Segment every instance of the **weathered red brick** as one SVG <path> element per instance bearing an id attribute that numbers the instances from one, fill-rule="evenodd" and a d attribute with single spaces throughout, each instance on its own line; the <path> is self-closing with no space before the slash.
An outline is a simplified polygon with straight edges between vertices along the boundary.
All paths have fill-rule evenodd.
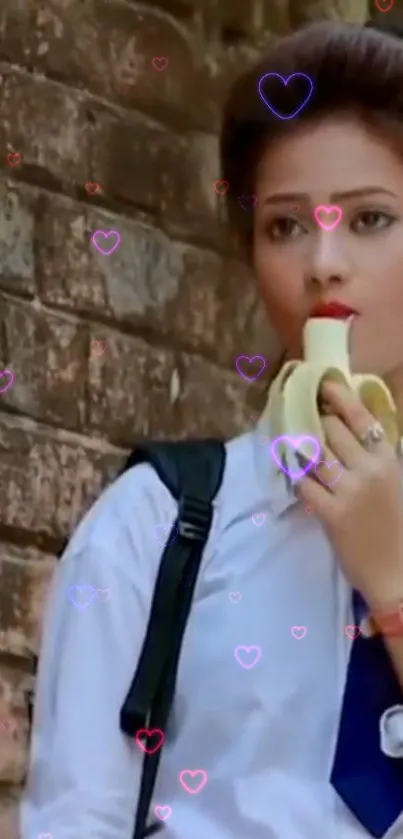
<path id="1" fill-rule="evenodd" d="M 9 532 L 19 531 L 24 545 L 28 540 L 39 547 L 52 545 L 57 551 L 83 514 L 99 494 L 104 485 L 114 478 L 121 465 L 125 453 L 95 438 L 91 440 L 50 426 L 40 426 L 32 420 L 0 413 L 0 505 L 1 511 L 0 538 L 5 538 Z"/>

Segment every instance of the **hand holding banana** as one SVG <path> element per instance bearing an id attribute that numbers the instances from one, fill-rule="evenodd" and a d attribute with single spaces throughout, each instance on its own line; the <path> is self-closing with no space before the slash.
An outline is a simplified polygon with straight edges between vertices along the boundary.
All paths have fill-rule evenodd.
<path id="1" fill-rule="evenodd" d="M 371 608 L 382 608 L 403 595 L 403 497 L 401 468 L 396 453 L 399 436 L 397 412 L 390 392 L 381 379 L 372 375 L 353 375 L 350 369 L 348 350 L 348 334 L 351 321 L 328 318 L 315 318 L 307 321 L 304 334 L 304 360 L 285 363 L 270 390 L 267 412 L 272 436 L 298 440 L 299 453 L 306 461 L 313 461 L 309 441 L 301 439 L 311 436 L 319 442 L 321 450 L 314 460 L 318 465 L 301 479 L 296 492 L 301 500 L 312 507 L 326 530 L 350 584 L 359 590 Z M 336 460 L 344 467 L 341 478 L 330 486 L 326 483 L 328 472 L 326 464 Z M 283 463 L 289 464 L 293 448 L 284 441 L 280 444 Z M 329 407 L 325 416 L 319 408 L 324 399 Z"/>

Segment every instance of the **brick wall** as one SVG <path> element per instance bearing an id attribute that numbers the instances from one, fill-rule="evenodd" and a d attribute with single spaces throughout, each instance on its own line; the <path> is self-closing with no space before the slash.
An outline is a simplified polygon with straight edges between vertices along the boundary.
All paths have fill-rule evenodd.
<path id="1" fill-rule="evenodd" d="M 308 20 L 333 17 L 362 21 L 366 15 L 366 0 L 150 0 L 146 5 L 114 0 L 0 0 L 0 370 L 11 369 L 15 379 L 0 396 L 0 839 L 17 839 L 16 805 L 26 766 L 28 731 L 25 698 L 31 681 L 45 594 L 58 550 L 103 485 L 115 475 L 132 440 L 150 436 L 235 435 L 254 420 L 261 401 L 263 384 L 250 386 L 234 372 L 238 354 L 265 355 L 269 369 L 279 351 L 255 295 L 253 279 L 231 250 L 220 196 L 215 191 L 220 104 L 235 71 L 270 37 Z M 99 254 L 89 240 L 95 230 L 118 230 L 122 242 L 111 256 Z"/>

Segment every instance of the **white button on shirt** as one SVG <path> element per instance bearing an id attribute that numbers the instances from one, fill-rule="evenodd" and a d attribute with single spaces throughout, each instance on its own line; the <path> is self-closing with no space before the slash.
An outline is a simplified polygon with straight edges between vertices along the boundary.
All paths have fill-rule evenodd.
<path id="1" fill-rule="evenodd" d="M 224 482 L 217 498 L 213 527 L 204 554 L 182 648 L 174 707 L 163 750 L 149 818 L 155 822 L 154 807 L 171 808 L 157 811 L 165 818 L 160 836 L 170 839 L 358 839 L 370 836 L 343 803 L 329 784 L 351 645 L 344 628 L 354 623 L 351 592 L 319 522 L 294 500 L 256 431 L 229 442 Z M 134 673 L 143 642 L 162 550 L 162 525 L 173 525 L 177 505 L 149 465 L 129 470 L 104 492 L 76 530 L 56 572 L 43 632 L 28 784 L 21 806 L 21 839 L 36 839 L 42 832 L 58 839 L 132 839 L 143 753 L 119 728 L 119 713 Z M 393 757 L 403 757 L 403 708 L 397 705 L 380 718 L 380 748 Z M 84 585 L 110 591 L 109 602 L 94 600 L 80 612 L 68 598 L 69 587 Z M 183 770 L 202 770 L 208 778 L 200 792 L 187 792 L 178 779 Z M 387 839 L 403 837 L 402 816 L 387 834 Z M 189 788 L 204 776 L 185 775 Z"/>

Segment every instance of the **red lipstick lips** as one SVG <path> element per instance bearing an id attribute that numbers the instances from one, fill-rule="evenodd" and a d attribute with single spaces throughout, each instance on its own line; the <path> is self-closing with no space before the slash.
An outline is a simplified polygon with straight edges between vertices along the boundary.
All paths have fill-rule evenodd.
<path id="1" fill-rule="evenodd" d="M 309 318 L 315 318 L 324 317 L 338 319 L 346 319 L 351 316 L 358 313 L 355 309 L 345 304 L 335 301 L 327 303 L 321 303 L 314 307 L 310 313 Z"/>

